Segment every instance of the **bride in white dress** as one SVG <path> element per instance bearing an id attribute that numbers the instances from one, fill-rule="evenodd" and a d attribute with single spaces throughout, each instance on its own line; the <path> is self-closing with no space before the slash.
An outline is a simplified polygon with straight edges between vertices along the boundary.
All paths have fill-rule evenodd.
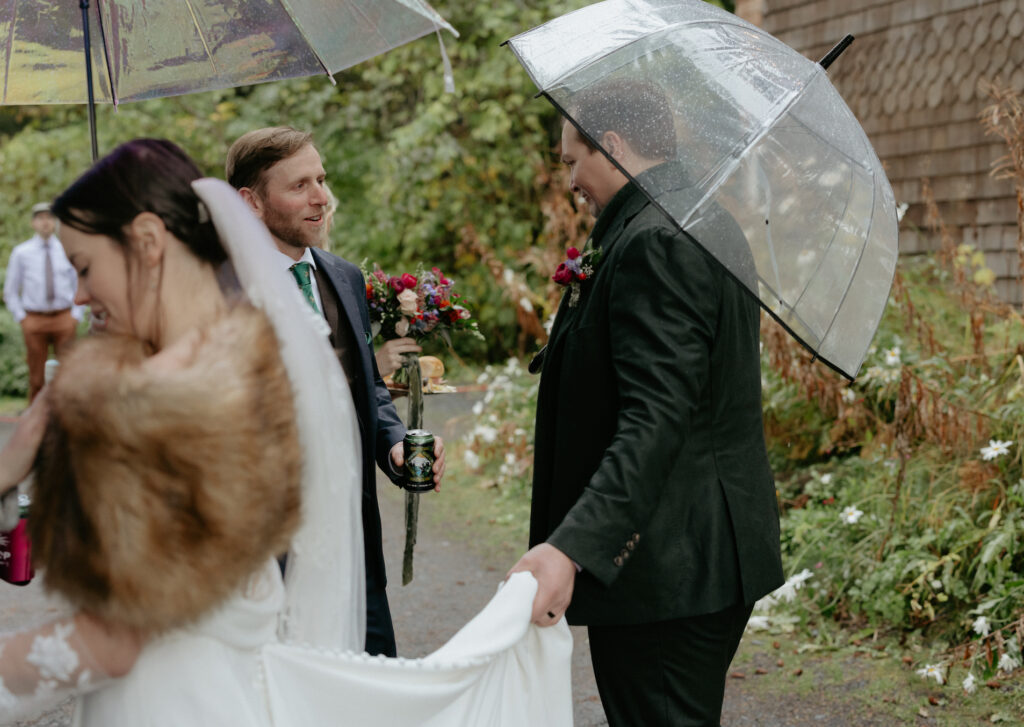
<path id="1" fill-rule="evenodd" d="M 184 152 L 168 142 L 141 139 L 118 147 L 71 187 L 53 206 L 63 223 L 62 240 L 80 276 L 78 300 L 92 307 L 94 326 L 108 335 L 83 342 L 67 357 L 43 401 L 54 422 L 40 456 L 32 514 L 33 542 L 47 587 L 67 599 L 75 614 L 32 631 L 0 636 L 0 724 L 24 718 L 72 693 L 78 695 L 74 724 L 81 727 L 364 726 L 558 726 L 572 724 L 569 664 L 572 641 L 565 623 L 544 630 L 529 623 L 536 584 L 529 574 L 513 575 L 483 611 L 439 650 L 422 660 L 387 659 L 360 654 L 364 629 L 357 430 L 351 398 L 322 325 L 275 262 L 270 236 L 228 184 L 201 176 Z M 287 543 L 289 560 L 285 583 L 274 558 Z"/>

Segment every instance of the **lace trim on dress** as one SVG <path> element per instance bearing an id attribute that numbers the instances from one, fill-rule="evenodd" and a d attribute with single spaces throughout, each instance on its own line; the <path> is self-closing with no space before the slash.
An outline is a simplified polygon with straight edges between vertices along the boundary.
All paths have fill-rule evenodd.
<path id="1" fill-rule="evenodd" d="M 92 656 L 86 644 L 79 636 L 73 619 L 69 618 L 26 631 L 0 635 L 0 723 L 4 724 L 37 714 L 45 708 L 54 706 L 71 696 L 90 692 L 109 679 Z"/>

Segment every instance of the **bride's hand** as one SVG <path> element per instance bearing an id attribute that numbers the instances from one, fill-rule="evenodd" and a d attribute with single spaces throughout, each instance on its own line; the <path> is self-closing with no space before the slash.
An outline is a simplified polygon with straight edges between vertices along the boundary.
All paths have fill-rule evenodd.
<path id="1" fill-rule="evenodd" d="M 45 431 L 49 412 L 48 387 L 45 387 L 36 397 L 31 406 L 18 419 L 16 428 L 0 454 L 0 495 L 19 484 L 30 472 Z"/>
<path id="2" fill-rule="evenodd" d="M 574 562 L 564 553 L 548 543 L 541 543 L 525 553 L 506 575 L 506 579 L 514 573 L 525 571 L 531 572 L 538 583 L 538 589 L 533 604 L 531 621 L 535 624 L 544 627 L 556 625 L 559 621 L 571 602 L 577 568 Z"/>

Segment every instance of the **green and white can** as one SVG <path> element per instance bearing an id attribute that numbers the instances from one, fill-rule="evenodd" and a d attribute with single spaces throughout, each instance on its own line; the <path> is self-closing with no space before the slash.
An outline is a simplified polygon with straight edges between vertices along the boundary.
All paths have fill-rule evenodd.
<path id="1" fill-rule="evenodd" d="M 433 466 L 435 462 L 434 449 L 434 437 L 429 431 L 416 429 L 407 431 L 404 439 L 405 477 L 405 489 L 414 492 L 426 492 L 434 489 L 434 483 Z"/>

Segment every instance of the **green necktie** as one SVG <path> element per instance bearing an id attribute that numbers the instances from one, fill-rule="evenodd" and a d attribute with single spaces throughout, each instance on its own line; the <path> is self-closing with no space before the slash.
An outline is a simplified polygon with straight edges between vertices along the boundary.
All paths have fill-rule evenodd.
<path id="1" fill-rule="evenodd" d="M 307 262 L 299 262 L 290 267 L 290 269 L 305 298 L 310 305 L 318 314 L 321 312 L 314 295 L 310 274 L 311 264 Z"/>

